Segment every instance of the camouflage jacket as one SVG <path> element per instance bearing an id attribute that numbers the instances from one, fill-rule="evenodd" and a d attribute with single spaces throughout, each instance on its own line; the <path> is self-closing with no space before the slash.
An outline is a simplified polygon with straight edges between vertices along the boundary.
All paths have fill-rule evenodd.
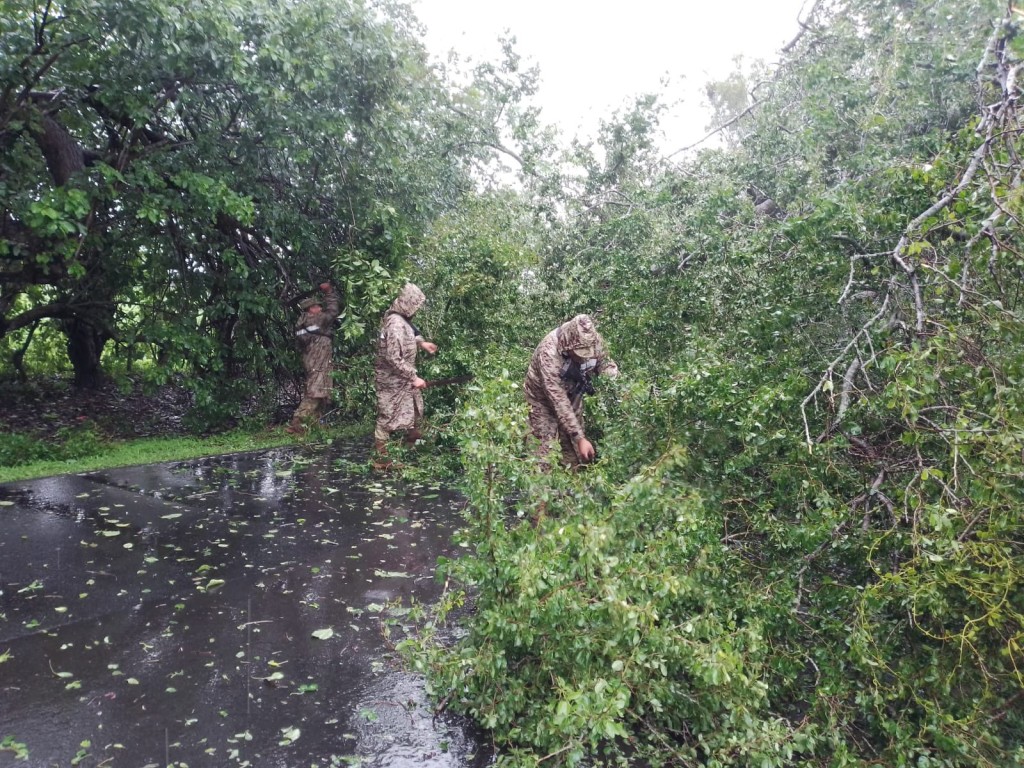
<path id="1" fill-rule="evenodd" d="M 599 375 L 618 376 L 618 365 L 609 357 L 603 340 L 590 317 L 586 315 L 577 315 L 546 335 L 534 352 L 529 365 L 523 389 L 529 402 L 545 405 L 553 411 L 559 426 L 574 442 L 586 436 L 582 425 L 582 395 L 573 377 L 564 375 L 573 364 L 569 356 L 569 351 L 583 349 L 588 353 L 578 368 L 587 378 Z"/>
<path id="2" fill-rule="evenodd" d="M 425 302 L 425 296 L 417 286 L 408 283 L 384 315 L 379 334 L 375 370 L 375 383 L 378 401 L 378 418 L 386 424 L 388 431 L 412 428 L 421 415 L 423 409 L 421 392 L 411 386 L 417 375 L 415 364 L 418 342 L 422 340 L 410 319 Z"/>
<path id="3" fill-rule="evenodd" d="M 339 314 L 339 299 L 333 291 L 325 295 L 325 301 L 319 313 L 303 312 L 296 323 L 295 332 L 302 346 L 302 355 L 303 365 L 306 373 L 305 396 L 315 398 L 325 398 L 330 396 L 331 390 L 332 337 L 334 324 Z"/>

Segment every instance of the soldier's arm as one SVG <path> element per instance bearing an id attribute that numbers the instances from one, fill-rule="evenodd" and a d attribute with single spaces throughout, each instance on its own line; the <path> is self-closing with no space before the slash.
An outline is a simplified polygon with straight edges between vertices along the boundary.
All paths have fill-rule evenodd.
<path id="1" fill-rule="evenodd" d="M 329 283 L 325 283 L 320 286 L 324 293 L 325 301 L 322 312 L 324 316 L 324 324 L 328 325 L 334 322 L 337 318 L 340 312 L 340 304 L 338 295 Z"/>
<path id="2" fill-rule="evenodd" d="M 404 329 L 396 328 L 394 323 L 389 318 L 381 332 L 380 342 L 383 348 L 385 360 L 390 367 L 403 378 L 408 379 L 411 383 L 418 377 L 415 367 L 404 359 L 402 352 L 402 333 Z M 392 314 L 391 318 L 396 317 Z"/>
<path id="3" fill-rule="evenodd" d="M 545 394 L 554 411 L 560 426 L 571 438 L 575 443 L 585 437 L 582 426 L 576 415 L 562 381 L 560 374 L 562 361 L 556 350 L 552 348 L 543 352 L 539 365 L 540 381 Z"/>
<path id="4" fill-rule="evenodd" d="M 616 378 L 620 372 L 616 362 L 610 358 L 605 358 L 603 359 L 599 359 L 597 366 L 595 368 L 595 375 L 605 376 L 609 378 Z"/>

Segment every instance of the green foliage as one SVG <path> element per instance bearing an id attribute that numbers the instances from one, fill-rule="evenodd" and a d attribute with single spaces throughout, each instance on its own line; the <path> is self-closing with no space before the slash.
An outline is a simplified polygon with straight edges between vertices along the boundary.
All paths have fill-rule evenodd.
<path id="1" fill-rule="evenodd" d="M 469 101 L 430 67 L 407 8 L 390 3 L 304 1 L 280 6 L 260 0 L 207 4 L 105 0 L 47 14 L 31 0 L 6 3 L 0 90 L 18 96 L 0 104 L 0 143 L 11 150 L 0 169 L 0 206 L 3 210 L 2 343 L 21 368 L 38 372 L 37 363 L 69 356 L 79 384 L 92 386 L 104 371 L 141 364 L 162 377 L 184 373 L 197 382 L 197 424 L 214 425 L 232 416 L 244 394 L 217 382 L 225 378 L 270 386 L 288 378 L 297 365 L 291 337 L 295 297 L 329 278 L 345 290 L 341 347 L 363 344 L 375 332 L 378 296 L 389 274 L 405 262 L 427 224 L 469 188 L 469 169 L 492 157 L 502 111 L 491 99 L 516 100 L 530 86 L 528 75 L 504 80 L 501 66 L 476 73 L 476 95 Z"/>
<path id="2" fill-rule="evenodd" d="M 52 447 L 41 441 L 28 436 L 15 433 L 6 433 L 4 437 L 3 443 L 0 447 L 0 465 L 7 466 L 16 466 L 43 459 L 52 458 Z"/>
<path id="3" fill-rule="evenodd" d="M 359 251 L 350 251 L 336 256 L 332 264 L 332 282 L 344 298 L 345 308 L 338 319 L 337 326 L 343 341 L 348 342 L 362 340 L 375 329 L 379 316 L 389 304 L 392 285 L 391 275 L 378 259 L 371 259 Z"/>
<path id="4" fill-rule="evenodd" d="M 424 276 L 423 287 L 428 295 L 427 315 L 434 335 L 446 339 L 446 345 L 458 355 L 459 350 L 490 351 L 518 344 L 529 344 L 544 326 L 546 318 L 534 318 L 533 306 L 541 308 L 545 297 L 537 277 L 540 233 L 530 206 L 511 191 L 486 193 L 464 199 L 458 210 L 437 219 L 421 246 L 416 265 Z"/>
<path id="5" fill-rule="evenodd" d="M 511 744 L 528 745 L 537 755 L 557 753 L 562 764 L 577 765 L 588 755 L 630 754 L 659 763 L 696 760 L 702 751 L 678 740 L 674 734 L 691 732 L 715 765 L 745 764 L 728 757 L 733 750 L 769 765 L 781 765 L 812 743 L 807 735 L 793 735 L 780 717 L 771 715 L 764 668 L 770 651 L 756 593 L 735 589 L 744 563 L 719 535 L 723 522 L 695 488 L 680 481 L 692 462 L 688 452 L 677 445 L 655 459 L 642 471 L 617 483 L 602 465 L 579 475 L 543 474 L 526 449 L 519 381 L 501 377 L 483 387 L 458 424 L 467 492 L 474 503 L 465 537 L 477 555 L 451 564 L 451 574 L 475 594 L 472 629 L 453 657 L 442 647 L 418 657 L 424 668 L 432 664 L 442 689 L 455 691 L 457 705 Z M 524 754 L 513 751 L 507 760 L 529 764 Z"/>
<path id="6" fill-rule="evenodd" d="M 13 454 L 14 461 L 0 460 L 0 483 L 9 482 L 71 472 L 82 472 L 120 466 L 129 466 L 157 462 L 176 461 L 212 455 L 256 450 L 292 442 L 293 438 L 279 432 L 271 433 L 238 430 L 203 439 L 193 438 L 150 438 L 126 441 L 107 441 L 100 436 L 76 438 L 69 435 L 73 450 L 65 452 L 64 442 L 41 445 L 23 435 L 11 434 L 3 435 L 5 446 L 10 439 L 15 446 L 30 446 L 27 450 L 36 452 L 28 462 L 20 462 L 20 453 L 3 453 L 5 458 Z"/>
<path id="7" fill-rule="evenodd" d="M 842 0 L 814 4 L 778 70 L 756 65 L 709 90 L 720 119 L 732 119 L 725 145 L 669 164 L 655 150 L 660 103 L 649 95 L 607 120 L 593 144 L 576 144 L 559 164 L 527 98 L 538 82 L 507 44 L 502 62 L 478 66 L 463 89 L 450 88 L 430 67 L 399 6 L 305 1 L 283 7 L 252 0 L 201 7 L 105 1 L 68 15 L 51 32 L 64 52 L 38 77 L 38 90 L 66 94 L 53 110 L 66 134 L 101 158 L 62 180 L 45 165 L 37 136 L 48 125 L 28 101 L 0 112 L 0 140 L 12 150 L 0 172 L 4 273 L 25 276 L 4 286 L 4 353 L 21 367 L 59 367 L 65 336 L 78 373 L 90 342 L 155 380 L 184 372 L 194 380 L 196 429 L 229 422 L 239 402 L 266 394 L 294 364 L 291 300 L 329 276 L 344 296 L 336 380 L 344 415 L 363 418 L 372 408 L 373 333 L 398 281 L 408 275 L 425 289 L 429 304 L 417 320 L 441 352 L 419 362 L 425 378 L 473 373 L 472 386 L 427 392 L 431 437 L 405 455 L 422 475 L 460 468 L 467 500 L 466 557 L 445 564 L 454 589 L 404 646 L 439 698 L 492 731 L 506 765 L 890 766 L 992 768 L 1024 762 L 1024 602 L 1021 460 L 1024 450 L 1022 274 L 1019 14 L 997 2 Z M 586 402 L 587 434 L 597 442 L 599 461 L 580 473 L 544 472 L 534 457 L 520 385 L 530 352 L 545 332 L 581 310 L 593 313 L 623 374 Z M 15 94 L 38 67 L 28 3 L 20 2 L 2 41 L 29 70 L 0 72 Z M 519 163 L 521 191 L 500 190 L 484 163 L 496 152 Z M 36 456 L 42 447 L 17 437 L 4 444 L 15 458 Z M 86 432 L 67 440 L 74 451 L 94 450 Z M 445 624 L 456 617 L 467 626 L 455 641 Z"/>
<path id="8" fill-rule="evenodd" d="M 18 760 L 28 760 L 29 756 L 29 751 L 24 743 L 17 742 L 14 736 L 7 734 L 0 742 L 0 751 L 9 752 L 13 754 L 13 759 Z"/>
<path id="9" fill-rule="evenodd" d="M 461 407 L 452 426 L 465 472 L 467 557 L 446 565 L 456 590 L 405 647 L 446 703 L 492 729 L 507 765 L 934 766 L 952 768 L 1012 766 L 1024 757 L 1022 649 L 1024 631 L 1021 457 L 1024 453 L 1022 278 L 1015 156 L 1020 150 L 1017 114 L 995 84 L 1017 65 L 1014 28 L 994 3 L 895 4 L 857 1 L 815 5 L 806 32 L 734 133 L 732 150 L 702 153 L 680 167 L 659 166 L 647 142 L 658 114 L 647 104 L 610 122 L 596 147 L 578 148 L 578 184 L 562 191 L 565 214 L 540 235 L 540 297 L 554 317 L 584 308 L 594 313 L 624 376 L 587 401 L 587 433 L 598 441 L 599 463 L 578 474 L 542 473 L 532 456 L 519 389 L 527 351 L 487 355 L 492 374 Z M 468 634 L 453 642 L 445 626 L 465 600 L 470 605 Z M 772 196 L 776 213 L 759 205 Z"/>
<path id="10" fill-rule="evenodd" d="M 95 455 L 105 448 L 106 441 L 93 424 L 85 420 L 75 426 L 62 428 L 52 440 L 43 440 L 17 433 L 4 434 L 0 449 L 0 466 L 11 467 L 37 462 L 50 461 L 58 462 L 81 459 Z"/>

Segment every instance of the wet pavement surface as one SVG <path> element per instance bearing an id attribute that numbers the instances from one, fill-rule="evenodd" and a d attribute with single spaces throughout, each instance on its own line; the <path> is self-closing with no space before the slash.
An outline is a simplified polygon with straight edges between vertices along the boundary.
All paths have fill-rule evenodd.
<path id="1" fill-rule="evenodd" d="M 451 535 L 460 523 L 461 500 L 451 492 L 365 471 L 365 446 L 352 445 L 315 449 L 282 449 L 0 485 L 0 765 L 135 768 L 238 766 L 296 768 L 339 766 L 483 766 L 491 759 L 475 735 L 458 719 L 434 718 L 421 678 L 403 669 L 392 647 L 412 602 L 430 603 L 444 588 L 433 576 L 438 557 L 458 554 Z"/>

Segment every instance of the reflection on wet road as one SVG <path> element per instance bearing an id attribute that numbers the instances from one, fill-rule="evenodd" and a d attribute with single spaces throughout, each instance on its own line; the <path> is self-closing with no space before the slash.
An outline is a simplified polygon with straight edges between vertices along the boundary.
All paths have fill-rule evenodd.
<path id="1" fill-rule="evenodd" d="M 16 761 L 13 749 L 0 750 L 0 765 L 148 767 L 189 766 L 317 767 L 322 766 L 454 766 L 486 764 L 487 757 L 459 722 L 434 721 L 419 678 L 402 671 L 381 631 L 381 622 L 395 621 L 397 636 L 411 601 L 430 602 L 441 592 L 433 573 L 438 556 L 453 554 L 452 534 L 458 524 L 460 500 L 450 492 L 362 472 L 357 448 L 347 446 L 316 453 L 288 449 L 0 485 L 0 738 L 29 753 L 28 761 Z"/>

